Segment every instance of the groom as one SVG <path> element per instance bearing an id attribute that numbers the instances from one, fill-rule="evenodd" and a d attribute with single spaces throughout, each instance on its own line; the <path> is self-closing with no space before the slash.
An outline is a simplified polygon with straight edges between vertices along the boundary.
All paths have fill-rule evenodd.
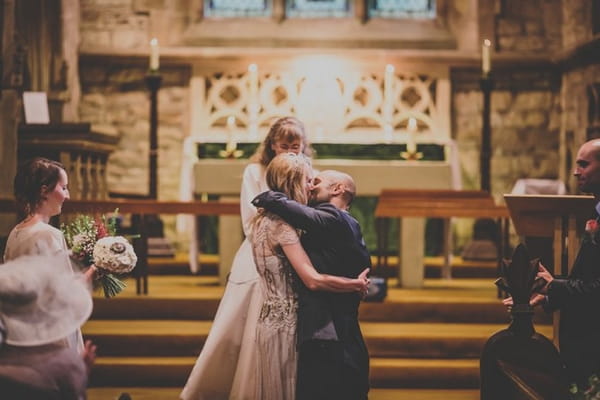
<path id="1" fill-rule="evenodd" d="M 367 399 L 369 363 L 368 353 L 362 335 L 358 321 L 359 296 L 354 293 L 331 293 L 310 291 L 298 279 L 298 365 L 296 394 L 298 400 L 352 399 L 361 400 Z M 267 191 L 257 196 L 252 202 L 254 206 L 264 208 L 280 216 L 293 226 L 307 232 L 301 236 L 302 244 L 317 272 L 354 278 L 370 265 L 370 257 L 365 245 L 359 224 L 347 211 L 356 193 L 355 183 L 349 175 L 338 171 L 328 170 L 320 173 L 314 178 L 310 190 L 309 207 L 288 199 L 282 193 Z"/>

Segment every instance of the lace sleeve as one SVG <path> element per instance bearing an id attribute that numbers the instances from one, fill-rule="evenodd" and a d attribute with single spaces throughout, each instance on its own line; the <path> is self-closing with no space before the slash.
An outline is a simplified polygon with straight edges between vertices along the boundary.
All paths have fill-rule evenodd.
<path id="1" fill-rule="evenodd" d="M 275 226 L 275 230 L 278 240 L 279 245 L 283 246 L 297 243 L 300 241 L 299 236 L 296 230 L 291 226 L 284 221 L 279 218 Z"/>

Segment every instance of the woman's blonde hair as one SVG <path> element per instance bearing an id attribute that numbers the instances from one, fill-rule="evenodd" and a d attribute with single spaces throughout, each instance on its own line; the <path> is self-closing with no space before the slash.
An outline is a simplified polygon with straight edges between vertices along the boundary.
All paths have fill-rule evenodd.
<path id="1" fill-rule="evenodd" d="M 296 201 L 302 204 L 307 204 L 308 200 L 307 191 L 307 176 L 311 170 L 310 159 L 302 154 L 287 153 L 283 153 L 276 156 L 268 165 L 266 171 L 266 182 L 270 189 L 276 191 L 284 193 L 288 198 Z"/>
<path id="2" fill-rule="evenodd" d="M 294 117 L 282 117 L 275 121 L 271 127 L 267 135 L 255 152 L 251 159 L 252 162 L 261 163 L 265 168 L 275 156 L 275 152 L 272 148 L 273 143 L 283 140 L 289 142 L 299 139 L 302 147 L 301 153 L 308 157 L 312 156 L 313 151 L 307 138 L 304 125 L 301 121 Z"/>

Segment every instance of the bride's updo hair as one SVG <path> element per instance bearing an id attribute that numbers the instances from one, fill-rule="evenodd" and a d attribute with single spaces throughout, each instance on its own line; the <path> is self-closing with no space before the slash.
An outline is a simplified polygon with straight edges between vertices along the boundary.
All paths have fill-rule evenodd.
<path id="1" fill-rule="evenodd" d="M 25 218 L 35 212 L 37 208 L 45 198 L 41 188 L 46 187 L 46 192 L 51 192 L 56 186 L 60 178 L 60 171 L 65 169 L 61 163 L 44 158 L 38 157 L 26 161 L 19 166 L 14 181 L 14 193 L 19 213 L 21 219 Z"/>
<path id="2" fill-rule="evenodd" d="M 284 193 L 288 198 L 296 201 L 302 204 L 307 204 L 308 200 L 307 191 L 307 184 L 312 170 L 309 159 L 301 153 L 297 155 L 293 153 L 284 153 L 276 156 L 268 165 L 266 171 L 266 182 L 270 189 L 276 191 Z"/>

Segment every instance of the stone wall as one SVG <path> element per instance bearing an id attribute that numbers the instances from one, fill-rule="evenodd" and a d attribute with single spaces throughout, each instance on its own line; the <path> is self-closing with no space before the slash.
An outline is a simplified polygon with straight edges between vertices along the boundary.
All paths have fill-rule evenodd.
<path id="1" fill-rule="evenodd" d="M 588 102 L 586 90 L 589 84 L 596 83 L 600 83 L 600 65 L 597 64 L 575 69 L 567 72 L 563 76 L 563 85 L 561 94 L 563 107 L 563 132 L 566 145 L 566 157 L 570 165 L 562 172 L 566 178 L 571 192 L 575 193 L 577 190 L 576 182 L 572 175 L 573 168 L 577 150 L 581 143 L 591 139 L 587 137 L 586 130 L 588 126 Z"/>
<path id="2" fill-rule="evenodd" d="M 563 20 L 561 25 L 562 29 L 562 44 L 565 49 L 572 47 L 592 39 L 593 35 L 592 26 L 592 1 L 588 0 L 564 0 L 562 3 L 562 10 Z"/>
<path id="3" fill-rule="evenodd" d="M 555 179 L 559 177 L 560 164 L 559 153 L 559 135 L 561 119 L 560 106 L 560 83 L 558 72 L 550 71 L 545 72 L 533 71 L 526 72 L 496 71 L 495 86 L 491 96 L 491 157 L 490 174 L 492 194 L 498 203 L 503 203 L 503 194 L 510 193 L 517 180 L 521 178 L 534 178 Z M 478 78 L 476 71 L 455 70 L 453 74 L 452 114 L 453 122 L 452 132 L 458 147 L 464 189 L 480 189 L 480 150 L 482 130 L 483 94 L 477 86 Z M 458 219 L 454 226 L 455 231 L 454 244 L 455 249 L 459 250 L 471 239 L 473 220 Z"/>
<path id="4" fill-rule="evenodd" d="M 494 89 L 491 96 L 491 179 L 492 193 L 498 201 L 502 201 L 502 194 L 510 192 L 516 181 L 521 178 L 539 178 L 556 179 L 559 175 L 559 161 L 558 157 L 560 122 L 560 80 L 557 72 L 549 71 L 545 73 L 536 71 L 513 73 L 506 71 L 496 73 Z M 477 79 L 476 74 L 458 70 L 453 75 L 453 125 L 452 132 L 459 149 L 463 186 L 467 189 L 478 189 L 480 185 L 479 151 L 481 142 L 483 94 L 476 85 Z"/>
<path id="5" fill-rule="evenodd" d="M 109 191 L 127 194 L 148 195 L 149 131 L 149 93 L 144 80 L 146 72 L 143 68 L 125 65 L 101 66 L 83 63 L 81 67 L 81 79 L 83 95 L 81 100 L 80 111 L 81 120 L 91 122 L 94 130 L 111 133 L 120 137 L 118 149 L 110 157 L 107 170 Z M 172 68 L 162 70 L 163 84 L 158 95 L 159 124 L 158 129 L 159 142 L 158 165 L 158 192 L 160 200 L 179 200 L 179 179 L 181 168 L 182 142 L 188 134 L 189 109 L 189 70 L 185 68 Z M 164 219 L 167 236 L 174 237 L 174 219 L 169 217 Z"/>
<path id="6" fill-rule="evenodd" d="M 82 51 L 98 49 L 132 49 L 148 47 L 149 40 L 154 37 L 158 38 L 160 44 L 171 44 L 179 42 L 188 19 L 187 10 L 190 5 L 188 1 L 182 0 L 173 1 L 159 0 L 81 0 L 81 47 Z"/>
<path id="7" fill-rule="evenodd" d="M 497 50 L 501 52 L 556 51 L 561 49 L 561 16 L 562 0 L 507 0 L 502 2 L 499 12 L 496 16 L 496 36 Z"/>
<path id="8" fill-rule="evenodd" d="M 577 187 L 575 180 L 572 176 L 573 165 L 578 147 L 588 139 L 586 132 L 588 125 L 588 100 L 586 90 L 591 83 L 600 83 L 600 64 L 587 62 L 579 63 L 575 62 L 563 75 L 563 80 L 561 96 L 561 103 L 563 112 L 562 135 L 565 149 L 564 156 L 567 164 L 571 165 L 560 173 L 565 177 L 572 192 L 577 192 Z M 563 1 L 563 8 L 564 22 L 562 30 L 563 34 L 563 44 L 566 54 L 593 39 L 592 20 L 592 2 L 584 0 Z M 563 61 L 568 64 L 570 60 L 568 58 Z"/>

